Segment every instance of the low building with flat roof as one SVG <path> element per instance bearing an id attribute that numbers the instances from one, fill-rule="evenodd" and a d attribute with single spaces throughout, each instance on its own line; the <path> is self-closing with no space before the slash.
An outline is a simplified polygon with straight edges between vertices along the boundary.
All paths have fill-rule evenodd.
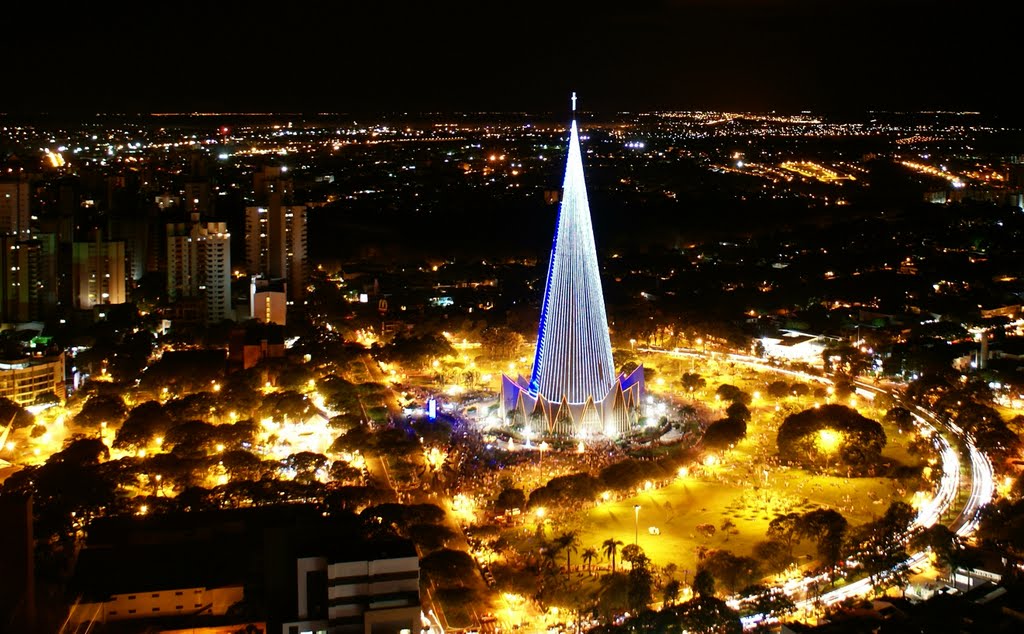
<path id="1" fill-rule="evenodd" d="M 406 540 L 351 542 L 328 553 L 315 553 L 297 558 L 296 567 L 298 598 L 297 620 L 282 624 L 282 634 L 334 634 L 351 633 L 374 634 L 400 634 L 420 631 L 419 560 L 413 544 Z"/>
<path id="2" fill-rule="evenodd" d="M 62 403 L 65 398 L 65 358 L 63 352 L 53 355 L 24 357 L 11 359 L 0 359 L 0 397 L 5 397 L 21 405 L 29 405 L 56 397 Z"/>

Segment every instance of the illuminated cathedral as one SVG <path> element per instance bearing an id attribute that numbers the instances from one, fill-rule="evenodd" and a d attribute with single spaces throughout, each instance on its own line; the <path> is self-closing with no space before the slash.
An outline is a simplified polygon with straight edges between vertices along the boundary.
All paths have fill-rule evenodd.
<path id="1" fill-rule="evenodd" d="M 530 378 L 503 376 L 501 390 L 502 411 L 507 424 L 520 424 L 534 434 L 581 437 L 596 434 L 618 436 L 636 425 L 643 408 L 644 383 L 642 365 L 628 375 L 617 375 L 614 364 L 584 174 L 573 94 L 573 112 L 561 204 L 550 256 L 540 317 L 536 353 Z"/>

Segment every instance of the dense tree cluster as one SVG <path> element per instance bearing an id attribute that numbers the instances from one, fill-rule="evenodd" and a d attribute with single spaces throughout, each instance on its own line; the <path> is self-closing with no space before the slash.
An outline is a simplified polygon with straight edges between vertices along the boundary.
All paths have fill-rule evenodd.
<path id="1" fill-rule="evenodd" d="M 731 403 L 740 403 L 744 405 L 749 405 L 752 400 L 752 396 L 735 386 L 730 384 L 721 384 L 716 390 L 716 396 L 723 401 L 727 401 Z"/>
<path id="2" fill-rule="evenodd" d="M 783 567 L 791 561 L 793 548 L 803 539 L 810 539 L 816 543 L 818 556 L 823 565 L 830 565 L 840 560 L 848 528 L 848 521 L 836 510 L 818 508 L 802 514 L 791 513 L 778 516 L 770 522 L 767 534 L 769 540 L 758 545 L 758 551 L 778 567 Z"/>
<path id="3" fill-rule="evenodd" d="M 904 502 L 896 501 L 891 504 L 884 515 L 880 518 L 857 527 L 850 532 L 848 549 L 857 557 L 864 569 L 868 572 L 877 587 L 885 578 L 906 582 L 907 570 L 906 561 L 909 556 L 906 550 L 912 523 L 916 515 L 915 510 Z"/>
<path id="4" fill-rule="evenodd" d="M 912 413 L 904 407 L 900 406 L 894 406 L 887 411 L 883 421 L 896 427 L 897 431 L 904 433 L 908 432 L 913 428 L 914 420 Z"/>
<path id="5" fill-rule="evenodd" d="M 822 355 L 825 371 L 830 374 L 834 373 L 839 376 L 851 378 L 855 377 L 868 368 L 870 361 L 868 357 L 861 349 L 846 341 L 829 343 L 823 350 Z"/>
<path id="6" fill-rule="evenodd" d="M 337 437 L 329 450 L 336 453 L 345 452 L 359 452 L 364 454 L 375 455 L 386 453 L 401 455 L 419 447 L 419 443 L 409 429 L 398 427 L 391 427 L 374 432 L 367 425 L 362 425 L 349 430 Z"/>
<path id="7" fill-rule="evenodd" d="M 1020 439 L 1006 424 L 999 412 L 992 407 L 993 393 L 987 382 L 980 380 L 962 382 L 948 372 L 926 374 L 909 384 L 906 393 L 911 400 L 933 410 L 973 436 L 976 445 L 987 452 L 999 456 L 1006 456 L 1015 452 L 1021 447 Z"/>
<path id="8" fill-rule="evenodd" d="M 518 488 L 506 488 L 501 491 L 496 500 L 495 505 L 499 511 L 505 511 L 513 509 L 524 509 L 527 503 L 527 499 L 523 490 Z"/>
<path id="9" fill-rule="evenodd" d="M 710 449 L 724 449 L 734 445 L 746 436 L 747 428 L 747 423 L 742 420 L 728 417 L 712 422 L 708 427 L 703 437 L 703 445 Z"/>
<path id="10" fill-rule="evenodd" d="M 717 585 L 719 585 L 730 593 L 734 593 L 741 589 L 757 582 L 764 575 L 758 561 L 750 557 L 736 555 L 727 550 L 715 550 L 708 554 L 699 564 L 698 570 L 705 570 L 713 576 Z"/>
<path id="11" fill-rule="evenodd" d="M 684 391 L 691 394 L 706 387 L 706 380 L 699 374 L 691 372 L 686 372 L 681 375 L 680 381 Z"/>
<path id="12" fill-rule="evenodd" d="M 242 421 L 232 424 L 215 425 L 198 420 L 191 420 L 169 428 L 164 438 L 164 447 L 176 455 L 202 457 L 222 451 L 248 449 L 256 441 L 257 429 L 256 424 L 251 421 Z"/>
<path id="13" fill-rule="evenodd" d="M 119 395 L 98 394 L 91 397 L 85 402 L 80 411 L 71 421 L 72 427 L 83 431 L 94 432 L 98 431 L 104 423 L 112 429 L 122 423 L 128 413 L 123 400 Z"/>
<path id="14" fill-rule="evenodd" d="M 688 632 L 695 634 L 739 634 L 743 631 L 739 614 L 728 606 L 726 602 L 710 594 L 698 596 L 684 603 L 667 607 L 659 611 L 645 610 L 617 625 L 605 625 L 590 630 L 594 634 L 666 633 L 672 634 Z"/>
<path id="15" fill-rule="evenodd" d="M 604 488 L 612 490 L 625 490 L 637 487 L 648 480 L 656 481 L 662 479 L 674 477 L 679 467 L 689 463 L 693 458 L 693 452 L 679 448 L 655 459 L 628 458 L 610 465 L 601 470 L 598 477 Z"/>
<path id="16" fill-rule="evenodd" d="M 157 394 L 168 387 L 171 394 L 187 394 L 207 389 L 213 384 L 223 380 L 225 369 L 225 354 L 223 350 L 185 350 L 165 352 L 160 359 L 147 367 L 140 381 L 140 388 L 152 394 Z"/>
<path id="17" fill-rule="evenodd" d="M 147 401 L 133 408 L 122 425 L 118 430 L 112 445 L 114 449 L 137 450 L 147 446 L 164 436 L 175 422 L 158 401 Z"/>
<path id="18" fill-rule="evenodd" d="M 518 356 L 518 352 L 524 343 L 524 337 L 519 333 L 505 326 L 491 326 L 483 330 L 481 334 L 481 341 L 484 352 L 495 359 L 506 360 Z"/>
<path id="19" fill-rule="evenodd" d="M 400 364 L 405 367 L 413 368 L 427 366 L 431 360 L 454 355 L 455 350 L 444 336 L 437 334 L 425 334 L 417 336 L 399 336 L 386 345 L 373 344 L 372 351 L 375 357 L 386 362 Z"/>
<path id="20" fill-rule="evenodd" d="M 887 440 L 884 431 L 879 423 L 868 419 L 849 407 L 836 404 L 829 404 L 792 414 L 787 417 L 780 427 L 777 440 L 780 458 L 784 461 L 813 469 L 824 469 L 830 466 L 845 466 L 858 473 L 864 472 L 877 464 Z"/>
<path id="21" fill-rule="evenodd" d="M 983 507 L 980 514 L 980 521 L 978 535 L 983 543 L 989 544 L 1013 554 L 1018 557 L 1024 556 L 1024 497 L 1014 500 L 1002 498 Z"/>
<path id="22" fill-rule="evenodd" d="M 603 488 L 601 481 L 587 473 L 576 473 L 553 478 L 545 485 L 531 492 L 529 496 L 528 507 L 547 506 L 572 506 L 595 500 Z"/>
<path id="23" fill-rule="evenodd" d="M 937 523 L 914 534 L 909 543 L 914 550 L 928 549 L 935 555 L 936 561 L 941 567 L 951 570 L 963 565 L 968 562 L 969 558 L 963 542 L 959 535 L 941 523 Z"/>

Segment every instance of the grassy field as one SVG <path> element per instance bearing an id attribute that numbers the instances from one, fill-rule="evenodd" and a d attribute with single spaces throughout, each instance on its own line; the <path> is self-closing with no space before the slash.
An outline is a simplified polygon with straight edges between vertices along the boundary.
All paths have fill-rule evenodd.
<path id="1" fill-rule="evenodd" d="M 764 539 L 769 522 L 779 514 L 805 512 L 822 506 L 840 511 L 853 526 L 879 517 L 893 499 L 909 500 L 913 492 L 901 490 L 898 481 L 885 478 L 852 478 L 812 474 L 800 469 L 768 466 L 776 451 L 776 431 L 786 415 L 826 401 L 812 396 L 776 400 L 764 396 L 767 384 L 780 378 L 792 382 L 792 378 L 746 366 L 697 361 L 692 369 L 706 378 L 708 386 L 698 395 L 697 402 L 707 407 L 714 418 L 724 415 L 724 403 L 715 402 L 714 393 L 719 384 L 730 383 L 751 394 L 762 393 L 750 406 L 752 414 L 747 437 L 733 449 L 716 456 L 714 466 L 693 466 L 691 473 L 661 488 L 653 488 L 633 497 L 601 503 L 594 509 L 561 518 L 563 526 L 552 526 L 551 532 L 578 530 L 582 548 L 595 547 L 600 552 L 600 544 L 611 537 L 629 545 L 636 540 L 657 565 L 675 564 L 682 570 L 695 570 L 700 547 L 728 549 L 738 554 L 750 554 L 754 544 Z M 888 443 L 883 455 L 904 464 L 917 464 L 923 461 L 906 450 L 912 437 L 886 425 Z M 886 410 L 861 397 L 853 400 L 858 412 L 880 421 Z M 690 371 L 690 362 L 673 360 L 659 367 L 659 375 Z M 718 529 L 710 539 L 698 533 L 696 526 L 710 523 Z M 797 555 L 813 554 L 814 544 L 805 542 L 796 548 Z M 635 536 L 633 506 L 640 504 L 638 532 Z M 662 396 L 670 395 L 676 389 L 663 383 Z M 726 521 L 734 526 L 729 530 L 720 530 Z M 649 527 L 659 528 L 660 534 L 650 534 Z"/>
<path id="2" fill-rule="evenodd" d="M 638 543 L 657 565 L 676 564 L 680 569 L 695 570 L 698 547 L 728 549 L 738 554 L 750 554 L 755 543 L 764 539 L 769 522 L 779 514 L 808 511 L 821 506 L 839 509 L 852 525 L 869 521 L 883 512 L 894 495 L 891 481 L 875 478 L 850 479 L 811 475 L 795 470 L 775 472 L 769 476 L 769 486 L 755 489 L 747 483 L 731 481 L 727 475 L 730 469 L 719 469 L 702 477 L 687 476 L 661 489 L 647 491 L 635 497 L 603 503 L 579 518 L 580 540 L 583 548 L 594 546 L 598 551 L 603 540 L 614 538 L 628 545 L 634 541 L 634 504 L 640 504 Z M 735 528 L 730 531 L 717 530 L 714 536 L 706 538 L 697 533 L 696 527 L 701 524 L 711 524 L 720 529 L 725 521 L 731 521 Z M 814 546 L 806 543 L 797 548 L 797 554 L 811 554 Z M 659 528 L 660 535 L 649 534 L 649 527 Z"/>

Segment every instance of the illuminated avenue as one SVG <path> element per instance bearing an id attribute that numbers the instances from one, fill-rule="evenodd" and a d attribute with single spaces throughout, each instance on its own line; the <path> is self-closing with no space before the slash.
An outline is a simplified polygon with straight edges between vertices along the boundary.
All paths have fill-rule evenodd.
<path id="1" fill-rule="evenodd" d="M 757 113 L 673 111 L 606 113 L 566 112 L 376 116 L 198 113 L 83 118 L 78 124 L 10 116 L 0 120 L 3 352 L 0 367 L 0 511 L 5 540 L 2 615 L 25 631 L 381 632 L 770 631 L 851 627 L 867 618 L 926 632 L 936 618 L 1005 628 L 1020 596 L 1024 399 L 1021 255 L 1024 135 L 1006 121 L 975 112 Z M 556 223 L 581 190 L 592 232 L 591 297 L 606 314 L 612 368 L 597 370 L 592 357 L 559 357 L 561 369 L 588 367 L 610 385 L 631 376 L 646 390 L 641 401 L 620 397 L 617 424 L 575 425 L 570 408 L 526 406 L 529 382 L 508 403 L 500 377 L 532 377 Z M 595 319 L 565 320 L 552 336 L 567 337 Z M 571 284 L 552 296 L 563 309 L 579 288 Z M 569 169 L 587 188 L 559 188 Z"/>

